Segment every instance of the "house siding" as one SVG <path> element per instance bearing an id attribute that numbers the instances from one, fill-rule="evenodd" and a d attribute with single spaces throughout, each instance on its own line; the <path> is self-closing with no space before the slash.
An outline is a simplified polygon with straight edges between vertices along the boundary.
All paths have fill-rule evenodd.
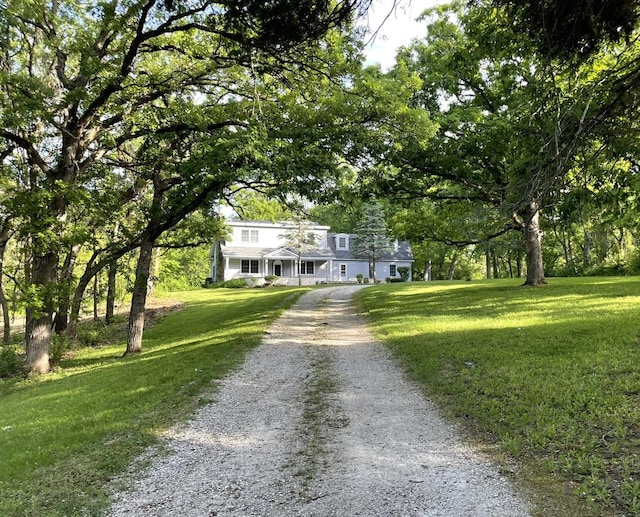
<path id="1" fill-rule="evenodd" d="M 256 221 L 230 221 L 230 239 L 214 244 L 216 252 L 212 251 L 212 278 L 228 280 L 236 278 L 260 278 L 276 274 L 276 267 L 279 266 L 280 283 L 298 284 L 297 265 L 297 256 L 291 250 L 286 248 L 286 240 L 283 235 L 294 226 L 289 223 L 272 223 Z M 315 246 L 303 253 L 302 261 L 314 263 L 313 274 L 300 276 L 301 282 L 306 285 L 321 282 L 355 282 L 358 274 L 368 279 L 369 273 L 367 261 L 353 257 L 350 250 L 355 234 L 331 234 L 327 226 L 312 225 L 310 229 L 317 237 Z M 405 266 L 411 268 L 413 260 L 409 243 L 403 241 L 394 251 L 376 262 L 376 279 L 383 280 L 389 276 L 390 265 L 394 264 L 398 268 Z M 242 273 L 242 260 L 258 260 L 258 273 Z M 346 277 L 341 275 L 342 264 L 346 265 Z M 347 242 L 345 247 L 339 247 L 341 239 Z"/>

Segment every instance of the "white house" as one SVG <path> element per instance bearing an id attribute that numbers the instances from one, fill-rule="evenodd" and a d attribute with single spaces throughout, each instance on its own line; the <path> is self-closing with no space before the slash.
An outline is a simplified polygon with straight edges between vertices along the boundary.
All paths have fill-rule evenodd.
<path id="1" fill-rule="evenodd" d="M 316 235 L 315 244 L 302 252 L 299 259 L 294 249 L 287 247 L 285 234 L 293 230 L 295 225 L 287 222 L 241 221 L 232 220 L 227 223 L 230 230 L 230 237 L 225 241 L 215 241 L 212 251 L 211 278 L 215 281 L 224 281 L 237 278 L 262 279 L 266 276 L 273 275 L 280 277 L 279 283 L 297 285 L 299 275 L 304 285 L 333 282 L 355 282 L 359 273 L 366 279 L 369 275 L 369 268 L 367 259 L 356 258 L 351 251 L 351 245 L 356 235 L 343 233 L 329 233 L 330 227 L 312 224 L 308 226 L 308 231 Z M 407 241 L 396 241 L 391 252 L 376 261 L 376 279 L 400 278 L 398 268 L 405 267 L 411 268 L 414 261 L 410 245 Z"/>

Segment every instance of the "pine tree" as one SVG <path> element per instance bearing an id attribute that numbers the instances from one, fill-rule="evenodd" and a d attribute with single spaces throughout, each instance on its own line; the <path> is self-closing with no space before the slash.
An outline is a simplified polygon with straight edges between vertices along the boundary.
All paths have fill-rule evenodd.
<path id="1" fill-rule="evenodd" d="M 376 261 L 391 251 L 392 248 L 384 213 L 382 206 L 373 198 L 372 201 L 364 205 L 362 211 L 362 216 L 355 228 L 357 236 L 354 240 L 352 250 L 357 258 L 367 258 L 369 265 L 369 276 L 375 282 Z"/>

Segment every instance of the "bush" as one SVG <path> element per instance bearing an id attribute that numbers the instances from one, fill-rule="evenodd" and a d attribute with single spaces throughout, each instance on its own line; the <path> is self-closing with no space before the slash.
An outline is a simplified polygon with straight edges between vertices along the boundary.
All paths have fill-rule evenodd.
<path id="1" fill-rule="evenodd" d="M 210 286 L 213 288 L 247 288 L 247 282 L 243 279 L 233 279 L 228 281 L 222 282 L 218 282 Z"/>
<path id="2" fill-rule="evenodd" d="M 69 341 L 67 335 L 56 334 L 52 336 L 50 351 L 50 355 L 49 359 L 51 368 L 56 368 L 59 364 L 63 357 L 65 353 L 69 348 Z"/>
<path id="3" fill-rule="evenodd" d="M 266 275 L 264 278 L 265 282 L 270 285 L 275 283 L 276 282 L 277 282 L 280 277 L 276 275 Z"/>
<path id="4" fill-rule="evenodd" d="M 405 266 L 401 267 L 398 267 L 397 270 L 398 274 L 400 275 L 401 281 L 407 281 L 409 280 L 410 268 Z"/>
<path id="5" fill-rule="evenodd" d="M 27 370 L 24 360 L 17 352 L 15 346 L 5 346 L 0 349 L 0 378 L 7 378 L 26 374 Z"/>
<path id="6" fill-rule="evenodd" d="M 362 283 L 364 278 L 363 274 L 357 274 L 356 277 L 357 283 Z"/>

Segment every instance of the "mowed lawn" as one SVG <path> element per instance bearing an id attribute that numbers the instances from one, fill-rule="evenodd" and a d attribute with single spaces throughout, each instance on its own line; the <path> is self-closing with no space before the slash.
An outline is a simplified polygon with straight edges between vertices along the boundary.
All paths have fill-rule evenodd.
<path id="1" fill-rule="evenodd" d="M 521 287 L 521 280 L 395 284 L 375 286 L 358 294 L 377 336 L 387 343 L 401 363 L 448 415 L 453 415 L 474 438 L 497 447 L 505 459 L 517 458 L 518 475 L 537 490 L 542 515 L 640 515 L 640 278 L 610 278 L 549 279 L 549 285 L 538 288 Z"/>
<path id="2" fill-rule="evenodd" d="M 166 317 L 145 333 L 142 355 L 123 359 L 125 340 L 114 345 L 80 350 L 64 361 L 56 373 L 24 381 L 0 381 L 0 516 L 54 516 L 99 515 L 108 507 L 110 483 L 124 473 L 133 459 L 149 445 L 155 443 L 159 434 L 175 422 L 186 418 L 211 395 L 212 381 L 221 377 L 242 362 L 246 352 L 259 344 L 266 326 L 307 289 L 278 288 L 274 289 L 217 289 L 177 294 L 186 304 L 182 310 Z M 125 476 L 118 482 L 125 486 L 128 480 Z"/>

